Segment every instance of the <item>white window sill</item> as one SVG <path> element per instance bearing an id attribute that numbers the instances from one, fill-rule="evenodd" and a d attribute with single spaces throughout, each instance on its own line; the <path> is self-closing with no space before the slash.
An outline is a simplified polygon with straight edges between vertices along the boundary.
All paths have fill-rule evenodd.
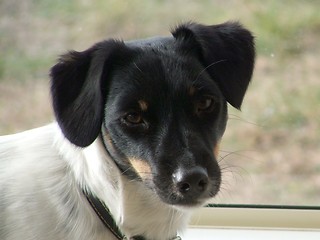
<path id="1" fill-rule="evenodd" d="M 183 240 L 305 240 L 320 240 L 320 231 L 315 231 L 307 230 L 309 231 L 297 230 L 281 230 L 259 229 L 261 230 L 253 229 L 227 229 L 205 228 L 189 228 L 186 232 L 182 237 Z"/>
<path id="2" fill-rule="evenodd" d="M 305 239 L 310 240 L 320 240 L 320 209 L 281 209 L 246 207 L 214 207 L 212 208 L 202 208 L 194 215 L 189 228 L 182 236 L 184 240 L 213 240 L 217 239 L 222 240 L 226 239 L 231 240 L 235 239 L 238 240 L 297 240 Z"/>

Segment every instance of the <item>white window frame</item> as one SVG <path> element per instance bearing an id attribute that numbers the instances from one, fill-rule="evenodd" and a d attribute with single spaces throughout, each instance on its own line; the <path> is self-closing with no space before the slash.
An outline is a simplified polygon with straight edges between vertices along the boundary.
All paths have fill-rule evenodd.
<path id="1" fill-rule="evenodd" d="M 183 240 L 212 240 L 216 239 L 223 240 L 231 240 L 235 239 L 240 240 L 300 240 L 304 239 L 313 240 L 320 240 L 320 207 L 283 206 L 241 205 L 215 205 L 212 207 L 207 207 L 200 209 L 194 215 L 187 231 L 181 235 Z"/>
<path id="2" fill-rule="evenodd" d="M 214 206 L 202 208 L 195 213 L 190 224 L 190 227 L 205 228 L 234 228 L 257 229 L 277 229 L 300 230 L 320 231 L 320 207 L 316 206 L 287 206 L 253 205 L 216 205 Z"/>

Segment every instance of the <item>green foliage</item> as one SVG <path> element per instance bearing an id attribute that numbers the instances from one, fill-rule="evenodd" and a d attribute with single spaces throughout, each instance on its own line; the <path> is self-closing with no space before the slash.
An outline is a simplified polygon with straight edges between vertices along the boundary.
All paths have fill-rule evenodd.
<path id="1" fill-rule="evenodd" d="M 35 52 L 26 51 L 28 45 L 37 44 L 32 42 L 34 37 L 31 31 L 42 32 L 38 37 L 39 41 L 50 43 L 57 41 L 63 41 L 70 44 L 80 38 L 87 42 L 93 42 L 111 36 L 123 38 L 138 38 L 156 34 L 168 34 L 167 29 L 182 21 L 189 20 L 195 20 L 206 23 L 216 23 L 231 20 L 239 20 L 250 27 L 256 36 L 258 52 L 265 55 L 288 55 L 302 53 L 309 42 L 299 41 L 304 36 L 320 29 L 320 17 L 316 1 L 284 1 L 272 0 L 263 2 L 256 0 L 228 1 L 209 0 L 203 1 L 184 1 L 180 0 L 172 1 L 165 0 L 151 1 L 98 0 L 94 1 L 60 0 L 53 1 L 49 0 L 25 0 L 21 5 L 19 1 L 4 0 L 0 5 L 3 22 L 12 20 L 12 24 L 4 24 L 0 25 L 0 32 L 7 42 L 0 45 L 2 59 L 6 59 L 7 64 L 1 63 L 1 79 L 12 78 L 18 78 L 23 75 L 18 73 L 18 68 L 24 71 L 34 72 L 46 66 L 47 60 L 41 61 L 45 59 L 53 59 L 54 54 L 64 49 L 53 49 L 49 52 L 45 46 Z M 8 52 L 7 47 L 11 47 Z"/>
<path id="2" fill-rule="evenodd" d="M 306 33 L 309 33 L 320 27 L 320 16 L 317 6 L 316 8 L 317 1 L 300 1 L 296 0 L 290 1 L 285 1 L 272 0 L 263 2 L 266 4 L 259 4 L 259 1 L 249 1 L 254 6 L 255 10 L 251 14 L 252 22 L 256 27 L 256 33 L 258 37 L 258 45 L 259 49 L 262 53 L 267 54 L 271 52 L 284 54 L 297 53 L 302 52 L 304 46 L 298 43 L 299 39 L 303 38 Z"/>

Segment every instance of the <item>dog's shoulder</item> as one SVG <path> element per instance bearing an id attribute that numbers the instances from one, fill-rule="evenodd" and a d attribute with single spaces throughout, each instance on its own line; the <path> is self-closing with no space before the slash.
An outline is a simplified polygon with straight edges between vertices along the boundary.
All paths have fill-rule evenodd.
<path id="1" fill-rule="evenodd" d="M 54 137 L 57 131 L 57 124 L 51 124 L 46 126 L 11 135 L 3 136 L 0 137 L 0 210 L 1 214 L 0 221 L 0 239 L 26 239 L 34 235 L 41 236 L 40 226 L 50 226 L 55 222 L 49 216 L 54 215 L 54 210 L 48 206 L 50 199 L 50 192 L 54 183 L 62 179 L 64 166 L 57 156 L 58 154 L 54 147 Z M 34 226 L 33 221 L 37 221 L 39 225 L 39 231 Z M 16 224 L 9 224 L 12 222 Z"/>
<path id="2" fill-rule="evenodd" d="M 58 130 L 56 124 L 50 124 L 50 125 L 10 135 L 0 136 L 0 165 L 3 166 L 6 164 L 14 164 L 15 162 L 19 162 L 19 165 L 32 161 L 36 161 L 36 159 L 44 155 L 54 154 L 53 144 L 55 132 Z"/>
<path id="3" fill-rule="evenodd" d="M 51 173 L 65 169 L 65 164 L 59 156 L 59 152 L 55 147 L 55 137 L 59 130 L 56 124 L 51 124 L 46 126 L 11 135 L 3 136 L 0 137 L 0 190 L 7 188 L 6 192 L 9 191 L 24 192 L 31 191 L 35 185 L 41 183 L 42 187 L 45 188 L 46 178 L 50 176 Z M 38 189 L 41 186 L 37 186 Z"/>
<path id="4" fill-rule="evenodd" d="M 55 135 L 58 130 L 58 127 L 56 123 L 52 123 L 52 124 L 37 128 L 21 132 L 15 134 L 0 136 L 0 154 L 4 154 L 7 152 L 6 151 L 10 150 L 10 155 L 13 155 L 11 151 L 17 152 L 21 151 L 25 151 L 25 149 L 30 149 L 30 147 L 37 147 L 41 145 L 45 145 L 54 138 L 51 138 Z"/>

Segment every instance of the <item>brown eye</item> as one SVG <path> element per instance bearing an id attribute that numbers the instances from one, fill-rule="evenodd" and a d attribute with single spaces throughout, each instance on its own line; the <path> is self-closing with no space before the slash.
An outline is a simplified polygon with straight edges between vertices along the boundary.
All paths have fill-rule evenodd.
<path id="1" fill-rule="evenodd" d="M 131 124 L 136 125 L 134 124 L 139 124 L 143 123 L 143 119 L 140 113 L 136 112 L 130 112 L 132 113 L 128 113 L 124 118 L 125 122 Z"/>
<path id="2" fill-rule="evenodd" d="M 206 112 L 211 112 L 213 109 L 214 103 L 214 99 L 212 97 L 208 96 L 205 96 L 203 97 L 197 101 L 196 106 L 196 111 L 197 113 Z"/>

